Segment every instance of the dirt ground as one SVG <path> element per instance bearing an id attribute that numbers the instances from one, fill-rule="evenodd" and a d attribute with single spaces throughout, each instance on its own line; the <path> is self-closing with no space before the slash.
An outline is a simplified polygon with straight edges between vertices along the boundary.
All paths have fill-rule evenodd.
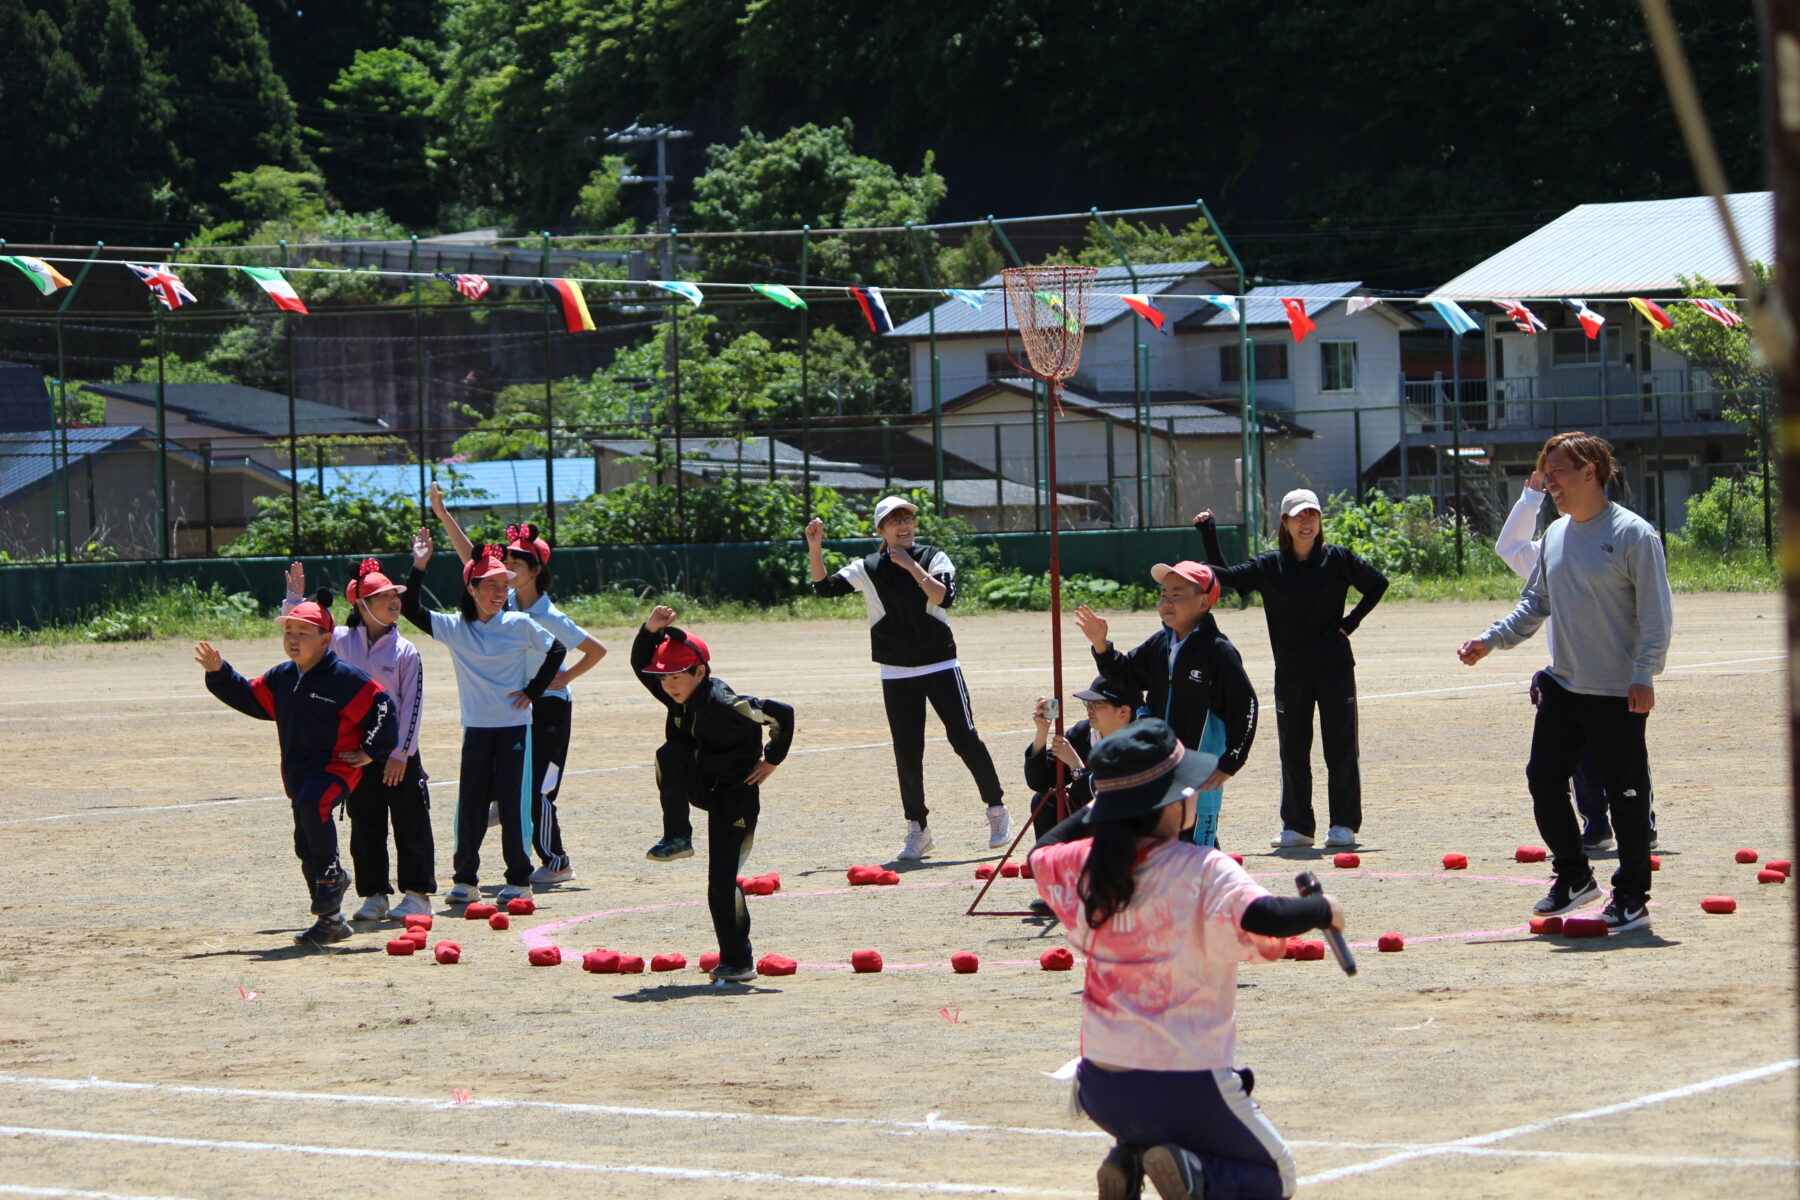
<path id="1" fill-rule="evenodd" d="M 927 748 L 937 850 L 892 889 L 845 888 L 845 867 L 890 859 L 903 833 L 876 681 L 861 620 L 702 628 L 725 680 L 798 706 L 797 752 L 767 786 L 751 872 L 780 871 L 784 891 L 752 902 L 755 947 L 807 963 L 797 975 L 721 992 L 696 972 L 620 977 L 526 966 L 526 939 L 644 954 L 712 949 L 700 858 L 659 865 L 642 857 L 660 829 L 648 763 L 662 717 L 625 670 L 630 630 L 595 630 L 615 653 L 577 686 L 575 739 L 561 810 L 578 875 L 507 933 L 440 915 L 435 933 L 463 943 L 461 965 L 386 956 L 373 928 L 329 955 L 299 950 L 289 937 L 308 920 L 269 727 L 230 712 L 206 694 L 186 646 L 166 643 L 0 652 L 0 722 L 13 762 L 0 806 L 9 869 L 0 899 L 0 1194 L 160 1197 L 564 1196 L 1088 1195 L 1107 1139 L 1065 1109 L 1066 1086 L 1046 1076 L 1075 1054 L 1081 975 L 1041 972 L 1036 956 L 1061 938 L 1036 920 L 966 916 L 975 863 L 994 858 L 969 778 L 941 738 Z M 1590 943 L 1529 936 L 1523 925 L 1547 872 L 1512 862 L 1515 845 L 1538 843 L 1523 785 L 1533 647 L 1462 668 L 1452 650 L 1504 606 L 1387 604 L 1358 633 L 1366 817 L 1361 871 L 1336 871 L 1323 853 L 1271 853 L 1279 781 L 1272 720 L 1226 795 L 1221 839 L 1279 894 L 1309 865 L 1346 904 L 1363 971 L 1349 980 L 1327 960 L 1246 967 L 1239 993 L 1239 1062 L 1257 1069 L 1256 1097 L 1296 1150 L 1304 1194 L 1334 1197 L 1793 1196 L 1797 1179 L 1793 896 L 1732 861 L 1737 846 L 1794 857 L 1785 788 L 1780 601 L 1772 596 L 1680 596 L 1674 649 L 1650 727 L 1662 856 L 1653 929 Z M 956 626 L 977 718 L 1009 784 L 1016 779 L 1032 700 L 1049 686 L 1046 617 L 962 616 Z M 418 636 L 426 664 L 425 765 L 436 778 L 439 878 L 447 888 L 458 730 L 451 668 L 440 647 Z M 1271 663 L 1260 611 L 1220 615 L 1266 699 Z M 275 633 L 221 648 L 248 675 L 279 660 Z M 1065 636 L 1068 692 L 1092 675 L 1084 642 Z M 854 976 L 843 965 L 861 947 L 882 951 L 888 971 Z M 989 894 L 996 907 L 1021 906 L 1032 885 L 1008 879 Z M 1154 616 L 1115 614 L 1120 642 L 1148 635 Z M 952 975 L 948 955 L 967 948 L 984 960 L 979 975 Z M 1404 954 L 1376 954 L 1372 941 L 1387 929 L 1408 935 Z M 1704 916 L 1701 896 L 1736 895 L 1736 915 Z M 1468 872 L 1440 871 L 1444 851 L 1468 853 Z"/>

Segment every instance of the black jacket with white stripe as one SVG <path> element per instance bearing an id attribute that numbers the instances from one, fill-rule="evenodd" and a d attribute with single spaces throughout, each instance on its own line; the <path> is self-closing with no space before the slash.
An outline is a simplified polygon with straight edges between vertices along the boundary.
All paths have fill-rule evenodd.
<path id="1" fill-rule="evenodd" d="M 659 676 L 646 673 L 657 647 L 668 637 L 668 629 L 654 632 L 641 625 L 630 653 L 631 665 L 640 682 L 666 709 L 665 736 L 667 741 L 689 748 L 703 776 L 725 786 L 740 784 L 760 760 L 778 766 L 789 753 L 794 733 L 795 709 L 780 701 L 737 694 L 711 671 L 685 703 L 675 701 L 662 688 Z M 769 734 L 766 749 L 762 740 L 765 728 Z"/>
<path id="2" fill-rule="evenodd" d="M 1224 745 L 1217 767 L 1229 775 L 1241 769 L 1255 738 L 1258 700 L 1235 647 L 1220 631 L 1209 612 L 1179 649 L 1172 667 L 1169 658 L 1171 630 L 1166 626 L 1136 648 L 1123 654 L 1109 642 L 1106 650 L 1093 652 L 1099 672 L 1117 684 L 1144 691 L 1149 715 L 1165 719 L 1185 746 L 1198 749 L 1209 713 L 1216 716 L 1224 727 Z"/>
<path id="3" fill-rule="evenodd" d="M 912 575 L 891 559 L 885 546 L 812 585 L 818 595 L 829 598 L 862 592 L 867 603 L 873 661 L 893 667 L 922 667 L 956 658 L 956 647 L 945 610 L 955 602 L 954 564 L 941 549 L 920 543 L 903 550 L 926 572 L 945 586 L 946 594 L 942 606 L 932 603 Z"/>

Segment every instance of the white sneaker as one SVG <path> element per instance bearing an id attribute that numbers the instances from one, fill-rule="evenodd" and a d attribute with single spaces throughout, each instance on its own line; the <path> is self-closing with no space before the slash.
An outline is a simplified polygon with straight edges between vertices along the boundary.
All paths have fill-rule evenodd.
<path id="1" fill-rule="evenodd" d="M 533 898 L 533 893 L 530 886 L 518 886 L 508 885 L 501 888 L 496 895 L 496 902 L 502 906 L 509 901 L 522 898 L 527 899 Z"/>
<path id="2" fill-rule="evenodd" d="M 427 899 L 422 893 L 407 892 L 400 901 L 390 908 L 388 914 L 390 918 L 401 920 L 410 915 L 429 915 L 431 910 Z"/>
<path id="3" fill-rule="evenodd" d="M 1333 826 L 1329 827 L 1324 844 L 1326 848 L 1354 846 L 1358 844 L 1357 833 L 1343 826 Z"/>
<path id="4" fill-rule="evenodd" d="M 532 885 L 546 885 L 562 883 L 573 879 L 575 874 L 571 863 L 565 858 L 561 867 L 544 864 L 535 869 L 529 877 Z"/>
<path id="5" fill-rule="evenodd" d="M 934 842 L 930 831 L 914 821 L 908 821 L 905 841 L 902 848 L 896 857 L 900 859 L 920 859 L 934 848 Z"/>
<path id="6" fill-rule="evenodd" d="M 1314 845 L 1314 837 L 1301 834 L 1294 830 L 1284 828 L 1276 837 L 1271 840 L 1270 845 L 1275 848 L 1285 848 L 1308 847 Z"/>
<path id="7" fill-rule="evenodd" d="M 1006 846 L 1012 837 L 1010 813 L 1004 804 L 988 806 L 986 813 L 990 829 L 989 848 L 998 848 Z"/>
<path id="8" fill-rule="evenodd" d="M 389 917 L 389 909 L 387 895 L 377 894 L 365 898 L 362 904 L 350 918 L 354 921 L 379 921 Z"/>
<path id="9" fill-rule="evenodd" d="M 500 815 L 497 802 L 491 802 L 488 811 L 488 827 L 492 828 L 500 825 Z"/>
<path id="10" fill-rule="evenodd" d="M 477 884 L 456 883 L 447 894 L 447 903 L 454 905 L 464 905 L 480 901 L 480 892 Z"/>

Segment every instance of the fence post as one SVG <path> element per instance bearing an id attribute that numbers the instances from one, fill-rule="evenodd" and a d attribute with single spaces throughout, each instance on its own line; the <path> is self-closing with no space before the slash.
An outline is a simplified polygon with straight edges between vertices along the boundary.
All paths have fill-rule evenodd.
<path id="1" fill-rule="evenodd" d="M 1407 420 L 1406 381 L 1403 373 L 1400 377 L 1399 400 L 1399 429 L 1400 485 L 1401 499 L 1405 498 L 1410 489 L 1409 468 L 1409 447 L 1407 441 Z"/>
<path id="2" fill-rule="evenodd" d="M 1357 408 L 1352 410 L 1353 420 L 1353 464 L 1354 494 L 1359 503 L 1364 499 L 1362 483 L 1362 454 L 1361 409 Z"/>
<path id="3" fill-rule="evenodd" d="M 66 369 L 64 355 L 64 316 L 88 274 L 105 242 L 96 242 L 95 246 L 58 307 L 56 320 L 58 399 L 62 471 L 61 485 L 63 562 L 71 560 L 73 552 L 72 483 L 70 465 L 68 431 L 70 418 L 67 407 Z M 94 515 L 90 512 L 90 525 Z"/>
<path id="4" fill-rule="evenodd" d="M 1134 414 L 1134 423 L 1141 431 L 1148 420 L 1147 406 L 1145 402 L 1141 365 L 1146 361 L 1140 357 L 1146 349 L 1142 339 L 1141 325 L 1143 318 L 1134 311 L 1131 316 Z M 1091 219 L 1099 226 L 1127 273 L 1134 293 L 1142 291 L 1133 264 L 1096 206 L 1090 208 Z M 1140 444 L 1139 463 L 1138 496 L 1139 526 L 1144 527 L 1148 489 L 1146 484 L 1143 448 Z"/>
<path id="5" fill-rule="evenodd" d="M 1255 372 L 1254 349 L 1248 333 L 1246 275 L 1243 265 L 1203 198 L 1195 200 L 1195 205 L 1236 269 L 1237 287 L 1240 411 L 1243 464 L 1243 513 L 1245 536 L 1245 557 L 1256 554 L 1259 540 L 1262 476 L 1260 454 L 1261 429 L 1257 409 L 1254 380 Z"/>
<path id="6" fill-rule="evenodd" d="M 1109 509 L 1108 514 L 1108 522 L 1113 528 L 1117 529 L 1117 495 L 1114 470 L 1115 443 L 1114 438 L 1115 422 L 1110 415 L 1103 415 L 1102 420 L 1105 436 L 1106 470 L 1106 483 Z"/>
<path id="7" fill-rule="evenodd" d="M 932 432 L 934 451 L 934 499 L 939 514 L 944 512 L 944 462 L 941 415 L 942 403 L 935 321 L 936 299 L 928 299 Z M 905 227 L 917 257 L 928 288 L 936 289 L 934 275 L 925 256 L 912 223 L 907 221 Z"/>
<path id="8" fill-rule="evenodd" d="M 1656 484 L 1657 504 L 1656 520 L 1659 537 L 1666 543 L 1667 534 L 1666 523 L 1666 489 L 1667 477 L 1663 420 L 1663 397 L 1661 391 L 1653 391 L 1655 415 L 1657 458 Z"/>
<path id="9" fill-rule="evenodd" d="M 810 436 L 812 423 L 809 368 L 810 320 L 810 305 L 803 305 L 799 313 L 801 332 L 800 354 L 802 399 L 801 432 L 803 463 L 802 477 L 803 505 L 803 518 L 809 523 L 813 515 L 812 474 L 811 465 Z M 810 258 L 810 224 L 802 224 L 801 257 L 799 281 L 802 290 L 808 286 Z"/>
<path id="10" fill-rule="evenodd" d="M 170 556 L 170 535 L 167 508 L 167 452 L 164 341 L 161 311 L 154 293 L 150 297 L 154 328 L 154 336 L 157 358 L 156 429 L 158 448 L 157 470 L 158 557 L 166 561 Z"/>
<path id="11" fill-rule="evenodd" d="M 281 318 L 286 350 L 286 380 L 289 452 L 291 481 L 290 496 L 290 554 L 297 559 L 302 553 L 300 519 L 301 486 L 298 479 L 299 468 L 298 461 L 296 403 L 292 325 L 293 317 L 285 315 Z M 280 264 L 284 269 L 289 262 L 287 241 L 282 238 L 279 243 Z"/>
<path id="12" fill-rule="evenodd" d="M 1766 560 L 1773 561 L 1773 536 L 1772 488 L 1769 472 L 1769 453 L 1768 394 L 1766 390 L 1759 398 L 1759 457 L 1760 461 L 1763 507 L 1763 528 Z"/>
<path id="13" fill-rule="evenodd" d="M 672 299 L 668 306 L 671 313 L 670 338 L 671 351 L 669 358 L 672 370 L 672 398 L 677 526 L 679 540 L 685 543 L 689 537 L 685 517 L 685 493 L 682 465 L 683 454 L 682 441 L 680 370 L 680 344 L 681 306 Z M 678 231 L 672 226 L 669 231 L 668 247 L 672 279 L 678 254 Z"/>
<path id="14" fill-rule="evenodd" d="M 543 361 L 545 407 L 544 427 L 546 442 L 544 465 L 546 522 L 551 542 L 556 541 L 556 516 L 554 482 L 554 409 L 551 334 L 553 310 L 547 306 L 545 312 L 544 354 Z M 547 231 L 543 231 L 542 269 L 547 276 L 551 267 L 551 234 Z"/>
<path id="15" fill-rule="evenodd" d="M 1452 396 L 1453 418 L 1453 443 L 1452 456 L 1453 490 L 1452 507 L 1454 542 L 1457 573 L 1462 576 L 1464 569 L 1464 540 L 1462 518 L 1462 471 L 1461 438 L 1462 426 L 1461 331 L 1452 331 L 1452 353 L 1453 377 Z"/>
<path id="16" fill-rule="evenodd" d="M 426 441 L 426 373 L 422 341 L 422 294 L 419 276 L 418 237 L 412 234 L 409 253 L 409 270 L 413 275 L 413 312 L 415 392 L 415 420 L 417 424 L 419 491 L 419 512 L 422 525 L 428 518 L 428 449 Z"/>

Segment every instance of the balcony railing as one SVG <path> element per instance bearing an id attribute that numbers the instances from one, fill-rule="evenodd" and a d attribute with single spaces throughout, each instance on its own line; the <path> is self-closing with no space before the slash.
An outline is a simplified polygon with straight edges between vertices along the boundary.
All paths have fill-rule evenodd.
<path id="1" fill-rule="evenodd" d="M 1705 371 L 1683 369 L 1637 372 L 1613 369 L 1603 381 L 1596 369 L 1576 368 L 1552 376 L 1489 380 L 1400 380 L 1408 434 L 1448 433 L 1457 422 L 1459 402 L 1462 430 L 1473 433 L 1492 431 L 1550 431 L 1573 428 L 1610 429 L 1654 426 L 1659 417 L 1664 424 L 1722 421 L 1727 395 L 1715 388 Z"/>

